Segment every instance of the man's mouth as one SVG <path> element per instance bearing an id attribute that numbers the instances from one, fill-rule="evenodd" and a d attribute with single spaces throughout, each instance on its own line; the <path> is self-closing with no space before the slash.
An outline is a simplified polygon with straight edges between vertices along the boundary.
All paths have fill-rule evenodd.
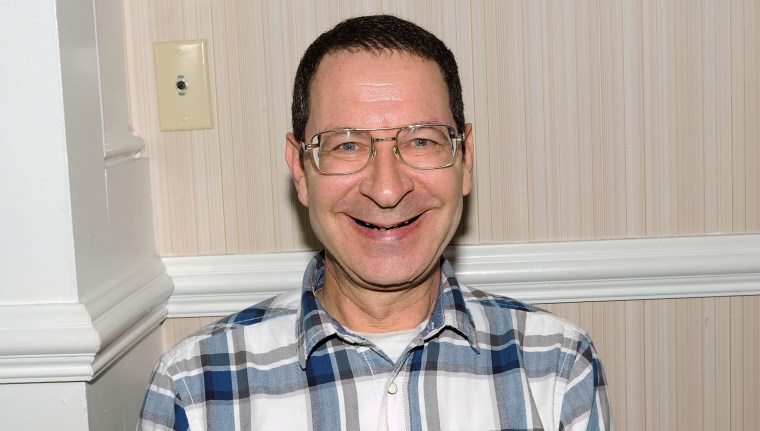
<path id="1" fill-rule="evenodd" d="M 401 223 L 391 226 L 381 226 L 372 224 L 356 218 L 351 217 L 356 223 L 363 227 L 380 231 L 388 231 L 407 226 L 415 222 L 422 215 L 420 214 L 405 221 Z"/>

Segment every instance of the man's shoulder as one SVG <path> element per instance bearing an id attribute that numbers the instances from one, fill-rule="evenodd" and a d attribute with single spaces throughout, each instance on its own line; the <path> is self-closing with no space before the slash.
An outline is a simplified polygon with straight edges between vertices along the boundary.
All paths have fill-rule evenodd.
<path id="1" fill-rule="evenodd" d="M 523 331 L 542 335 L 558 334 L 575 339 L 579 339 L 588 337 L 587 332 L 575 324 L 542 308 L 502 295 L 483 291 L 462 285 L 462 293 L 471 313 L 480 314 L 482 318 L 492 323 L 506 320 L 509 326 L 521 327 Z"/>
<path id="2" fill-rule="evenodd" d="M 181 340 L 162 356 L 161 361 L 168 365 L 192 358 L 202 354 L 229 353 L 227 338 L 231 336 L 243 339 L 256 339 L 256 333 L 260 331 L 265 332 L 270 335 L 267 340 L 272 340 L 295 339 L 295 320 L 299 310 L 301 296 L 299 291 L 290 291 L 270 298 L 201 328 Z M 267 346 L 263 342 L 254 350 L 273 348 L 277 346 Z"/>
<path id="3" fill-rule="evenodd" d="M 229 329 L 240 328 L 264 324 L 275 323 L 285 317 L 297 315 L 301 300 L 301 295 L 300 291 L 289 291 L 270 298 L 224 318 L 216 323 Z"/>
<path id="4" fill-rule="evenodd" d="M 469 304 L 475 304 L 490 309 L 513 310 L 529 313 L 545 313 L 546 311 L 540 308 L 509 297 L 481 290 L 464 285 L 459 286 L 465 301 Z"/>

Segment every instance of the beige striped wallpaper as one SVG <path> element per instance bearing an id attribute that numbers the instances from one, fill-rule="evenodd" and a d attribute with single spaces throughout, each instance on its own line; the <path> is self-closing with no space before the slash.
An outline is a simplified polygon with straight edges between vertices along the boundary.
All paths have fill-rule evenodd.
<path id="1" fill-rule="evenodd" d="M 315 36 L 345 17 L 367 13 L 388 12 L 412 19 L 442 37 L 454 51 L 460 63 L 468 119 L 476 125 L 476 189 L 467 202 L 465 222 L 455 242 L 476 244 L 760 232 L 760 1 L 756 0 L 489 0 L 346 0 L 342 1 L 278 0 L 135 0 L 123 1 L 132 128 L 148 143 L 158 252 L 162 255 L 186 255 L 254 253 L 317 248 L 293 192 L 283 157 L 293 75 L 301 53 Z M 588 328 L 607 366 L 619 430 L 754 430 L 760 397 L 760 297 L 736 297 L 546 305 L 551 310 Z M 203 131 L 161 133 L 158 127 L 152 52 L 152 42 L 198 38 L 208 40 L 215 128 Z M 169 319 L 163 329 L 167 346 L 209 319 Z"/>
<path id="2" fill-rule="evenodd" d="M 760 6 L 757 0 L 540 1 L 438 1 L 365 1 L 136 0 L 124 2 L 133 129 L 148 142 L 145 156 L 150 157 L 158 249 L 162 255 L 268 252 L 313 248 L 302 211 L 294 198 L 283 158 L 285 133 L 289 130 L 289 108 L 292 80 L 299 56 L 314 37 L 343 18 L 364 13 L 388 12 L 407 17 L 434 31 L 452 47 L 460 63 L 468 119 L 476 125 L 476 190 L 468 201 L 466 222 L 456 242 L 479 243 L 669 236 L 720 233 L 760 232 L 760 24 Z M 196 38 L 208 40 L 215 128 L 203 131 L 162 133 L 158 130 L 151 44 L 155 41 Z"/>

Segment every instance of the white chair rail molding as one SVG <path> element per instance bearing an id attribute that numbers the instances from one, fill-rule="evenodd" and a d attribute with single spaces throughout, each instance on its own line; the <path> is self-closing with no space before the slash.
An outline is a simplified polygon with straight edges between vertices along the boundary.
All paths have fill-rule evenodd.
<path id="1" fill-rule="evenodd" d="M 474 287 L 533 303 L 546 303 L 750 295 L 760 294 L 760 234 L 687 237 L 605 240 L 492 245 L 463 245 L 450 247 L 446 253 L 462 282 Z M 303 271 L 313 251 L 269 254 L 164 257 L 163 262 L 176 287 L 169 301 L 169 317 L 220 316 L 235 312 L 276 294 L 300 287 Z"/>

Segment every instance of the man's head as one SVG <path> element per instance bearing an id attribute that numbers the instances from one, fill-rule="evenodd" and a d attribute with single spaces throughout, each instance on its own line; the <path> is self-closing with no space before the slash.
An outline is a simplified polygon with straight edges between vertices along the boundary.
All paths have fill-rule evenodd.
<path id="1" fill-rule="evenodd" d="M 318 68 L 326 55 L 342 51 L 351 52 L 368 52 L 376 54 L 384 52 L 403 52 L 435 62 L 439 66 L 448 90 L 449 104 L 459 133 L 463 132 L 465 123 L 463 98 L 457 63 L 453 54 L 441 40 L 426 30 L 410 22 L 391 15 L 374 15 L 354 18 L 343 21 L 330 30 L 322 34 L 308 47 L 301 60 L 296 74 L 291 108 L 293 132 L 299 140 L 304 141 L 310 138 L 305 135 L 305 129 L 310 113 L 311 98 L 310 89 Z"/>
<path id="2" fill-rule="evenodd" d="M 373 290 L 400 290 L 425 284 L 431 286 L 435 284 L 440 256 L 457 229 L 463 208 L 463 199 L 472 189 L 473 144 L 470 125 L 462 119 L 460 86 L 453 57 L 441 42 L 417 26 L 392 17 L 367 17 L 340 24 L 327 34 L 339 33 L 346 49 L 308 48 L 305 58 L 315 58 L 316 65 L 301 61 L 295 93 L 302 91 L 308 95 L 300 104 L 307 110 L 293 132 L 287 135 L 286 157 L 301 203 L 308 207 L 312 229 L 326 249 L 326 284 L 348 285 Z M 442 131 L 453 130 L 460 136 L 447 142 L 449 146 L 435 147 L 436 138 L 429 135 L 412 139 L 402 139 L 411 124 Z M 404 44 L 436 46 L 434 55 L 450 59 L 450 76 L 426 53 L 422 55 L 404 48 L 397 40 L 399 31 L 405 35 Z M 314 145 L 312 137 L 337 132 L 342 136 L 339 146 L 333 148 L 320 142 L 309 150 L 308 157 L 302 157 L 306 145 Z M 371 40 L 383 40 L 383 44 L 356 45 L 349 36 L 354 31 L 371 33 Z M 327 174 L 317 165 L 330 157 L 340 160 L 338 167 Z M 427 159 L 429 148 L 445 148 L 452 157 Z M 344 161 L 358 155 L 368 164 L 347 170 Z M 451 92 L 458 94 L 459 119 L 450 99 Z M 420 33 L 436 41 L 419 42 L 413 38 Z M 369 132 L 346 132 L 346 129 L 373 129 Z M 355 38 L 363 40 L 369 36 L 360 32 Z M 314 44 L 322 47 L 324 34 Z M 354 137 L 364 133 L 364 140 Z"/>

